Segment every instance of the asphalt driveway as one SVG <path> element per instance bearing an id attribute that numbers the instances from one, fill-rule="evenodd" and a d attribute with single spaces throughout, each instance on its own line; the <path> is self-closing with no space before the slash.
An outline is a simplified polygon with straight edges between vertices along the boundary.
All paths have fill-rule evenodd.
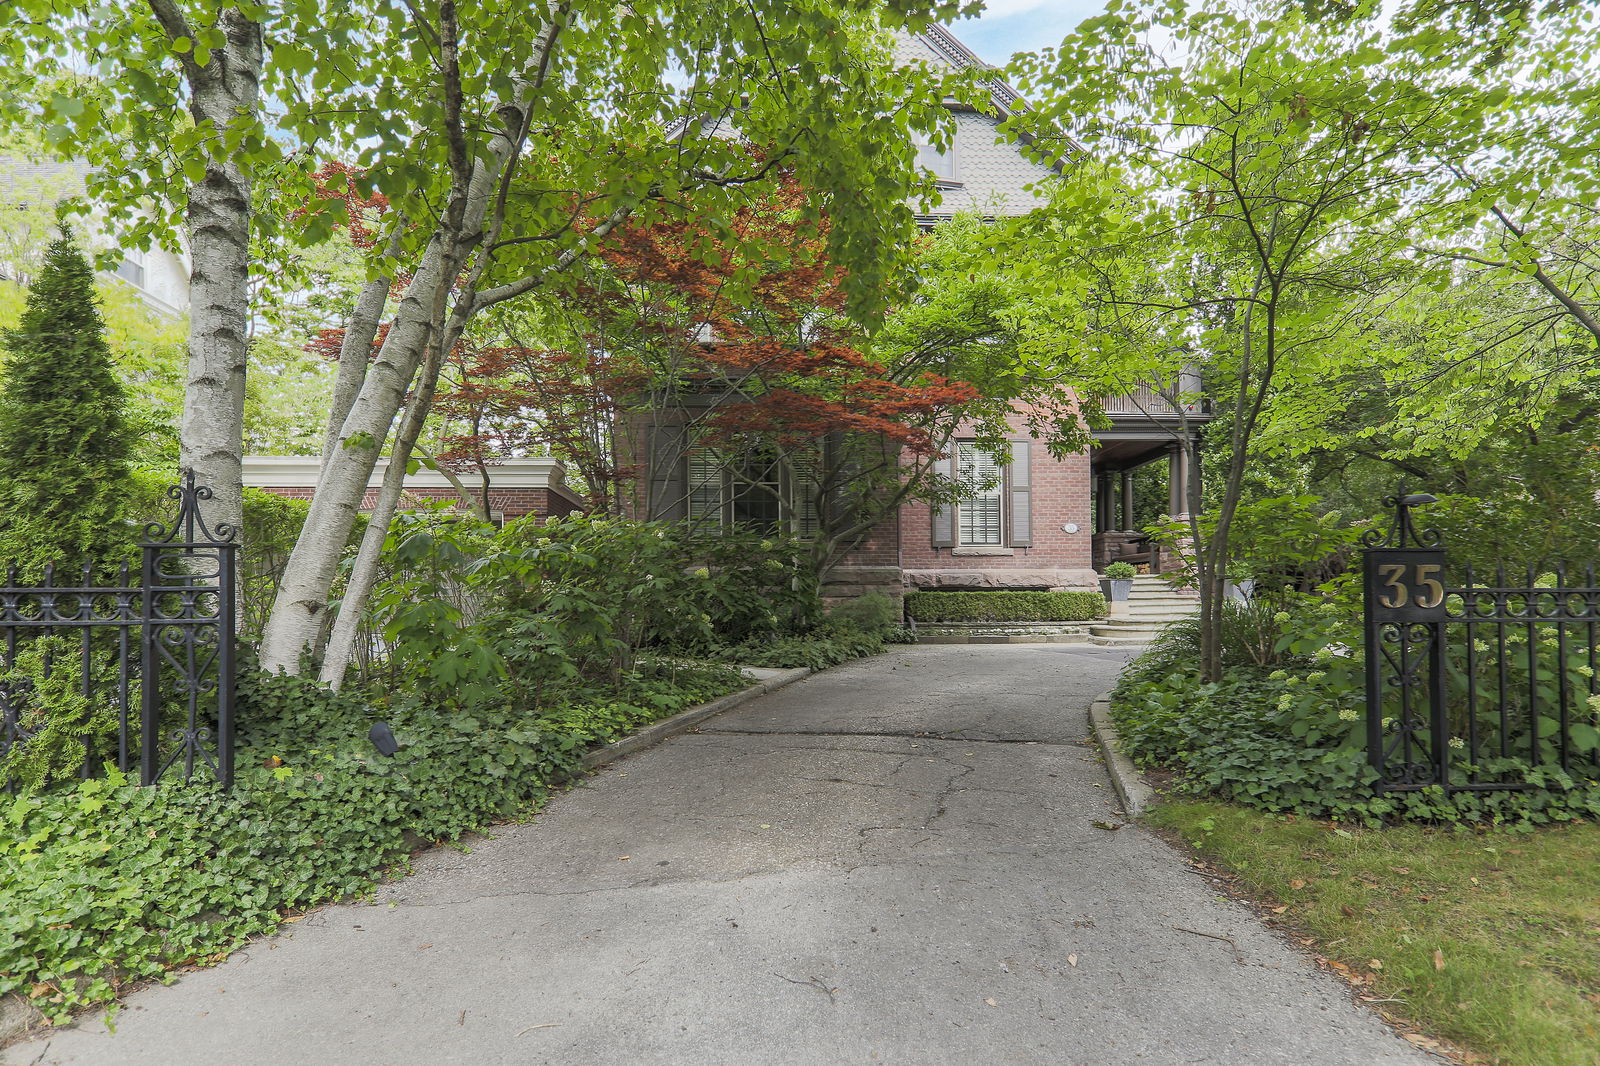
<path id="1" fill-rule="evenodd" d="M 109 1035 L 98 1020 L 10 1048 L 0 1062 L 110 1066 L 439 1066 L 519 1063 L 558 1066 L 933 1064 L 1267 1064 L 1377 1066 L 1436 1062 L 1405 1044 L 1238 904 L 1222 899 L 1158 838 L 1118 818 L 1105 772 L 1087 738 L 1087 704 L 1111 683 L 1127 654 L 1070 644 L 907 647 L 800 682 L 707 722 L 700 730 L 619 762 L 553 802 L 530 824 L 504 827 L 466 853 L 439 848 L 419 858 L 414 875 L 381 888 L 371 900 L 326 908 L 214 968 L 132 996 Z"/>

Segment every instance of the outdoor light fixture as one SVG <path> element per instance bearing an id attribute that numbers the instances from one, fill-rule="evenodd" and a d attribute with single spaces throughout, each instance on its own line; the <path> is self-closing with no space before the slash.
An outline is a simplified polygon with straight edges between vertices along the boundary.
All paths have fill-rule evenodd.
<path id="1" fill-rule="evenodd" d="M 367 736 L 379 753 L 387 757 L 392 757 L 400 748 L 390 726 L 385 722 L 379 721 L 372 725 Z"/>

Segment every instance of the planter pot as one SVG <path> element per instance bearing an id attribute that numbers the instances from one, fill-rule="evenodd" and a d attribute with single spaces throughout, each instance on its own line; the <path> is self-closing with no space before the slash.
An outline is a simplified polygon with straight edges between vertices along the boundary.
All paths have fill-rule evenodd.
<path id="1" fill-rule="evenodd" d="M 1133 579 L 1119 579 L 1101 578 L 1101 584 L 1102 590 L 1108 602 L 1119 602 L 1128 600 L 1133 586 Z"/>

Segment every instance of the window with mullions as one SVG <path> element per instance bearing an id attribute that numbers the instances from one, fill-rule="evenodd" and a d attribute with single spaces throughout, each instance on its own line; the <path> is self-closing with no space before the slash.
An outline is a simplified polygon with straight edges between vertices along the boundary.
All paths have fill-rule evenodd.
<path id="1" fill-rule="evenodd" d="M 1003 544 L 1003 471 L 994 452 L 970 442 L 957 444 L 957 476 L 970 494 L 957 503 L 958 544 L 962 546 L 999 546 Z"/>
<path id="2" fill-rule="evenodd" d="M 819 461 L 815 451 L 799 451 L 779 460 L 770 454 L 751 453 L 735 468 L 728 467 L 713 451 L 695 447 L 688 452 L 686 466 L 686 513 L 689 520 L 763 531 L 787 530 L 802 538 L 815 536 L 819 528 L 816 495 L 816 480 Z"/>

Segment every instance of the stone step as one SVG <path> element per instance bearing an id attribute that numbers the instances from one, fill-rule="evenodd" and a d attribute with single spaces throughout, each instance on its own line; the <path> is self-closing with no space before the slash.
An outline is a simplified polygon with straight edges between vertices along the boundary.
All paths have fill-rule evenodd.
<path id="1" fill-rule="evenodd" d="M 1161 605 L 1147 605 L 1130 602 L 1128 608 L 1116 616 L 1122 618 L 1150 619 L 1171 621 L 1194 616 L 1197 612 L 1191 609 Z"/>
<path id="2" fill-rule="evenodd" d="M 1198 609 L 1198 602 L 1189 598 L 1158 595 L 1142 596 L 1134 593 L 1125 601 L 1132 604 L 1147 605 L 1172 606 L 1187 609 Z"/>
<path id="3" fill-rule="evenodd" d="M 1148 638 L 1142 637 L 1124 637 L 1091 635 L 1089 642 L 1097 646 L 1108 647 L 1118 647 L 1141 648 L 1147 646 L 1150 642 Z"/>
<path id="4" fill-rule="evenodd" d="M 1097 624 L 1090 627 L 1090 635 L 1105 636 L 1141 635 L 1152 636 L 1164 632 L 1165 624 L 1123 624 L 1111 623 L 1109 624 Z"/>

